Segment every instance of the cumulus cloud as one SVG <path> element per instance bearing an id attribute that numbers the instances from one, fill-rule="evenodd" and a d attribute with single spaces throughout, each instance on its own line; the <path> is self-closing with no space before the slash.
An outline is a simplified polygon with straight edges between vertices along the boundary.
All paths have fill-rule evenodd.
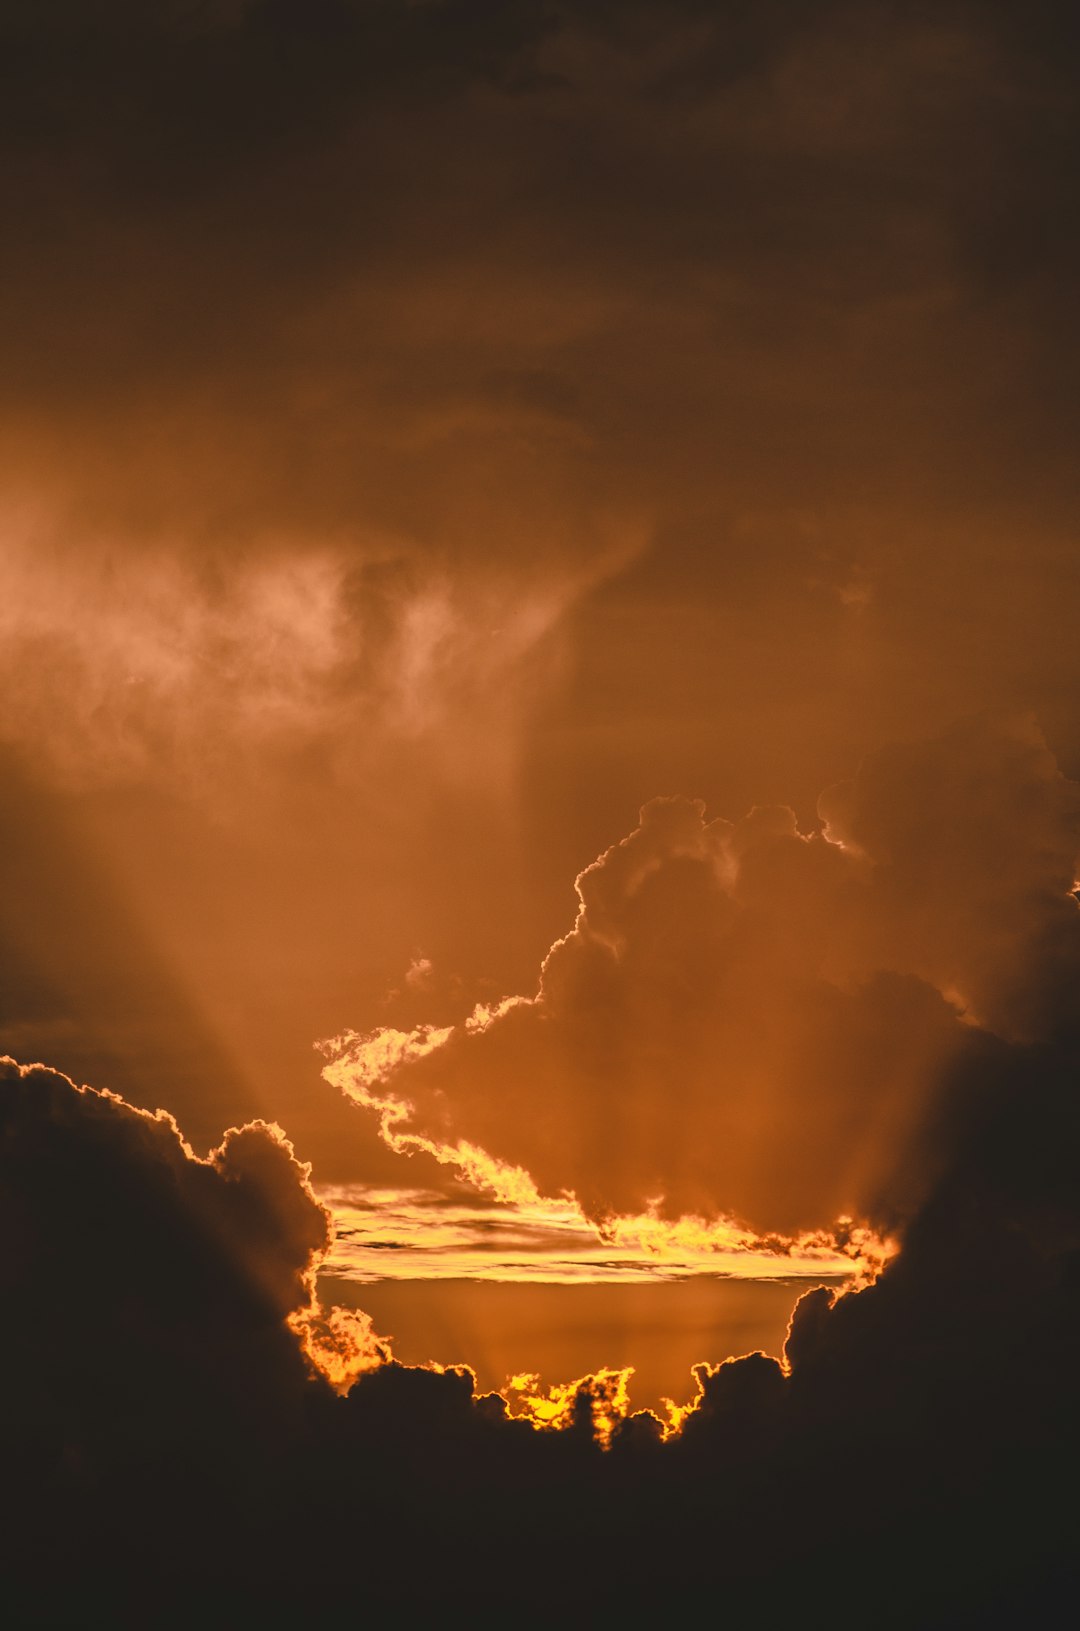
<path id="1" fill-rule="evenodd" d="M 843 1214 L 888 1215 L 890 1183 L 946 1063 L 973 1024 L 1020 1040 L 1050 1035 L 1080 947 L 1080 921 L 1072 891 L 1080 837 L 1080 789 L 1062 776 L 1032 722 L 1012 717 L 971 721 L 938 740 L 870 755 L 854 778 L 822 795 L 823 830 L 802 835 L 790 809 L 755 809 L 740 821 L 707 820 L 702 804 L 672 797 L 646 805 L 638 828 L 579 875 L 576 925 L 548 952 L 537 995 L 478 1012 L 462 1025 L 351 1037 L 332 1045 L 327 1076 L 360 1102 L 380 1106 L 386 1137 L 451 1151 L 464 1139 L 530 1177 L 545 1195 L 572 1192 L 595 1220 L 657 1208 L 666 1216 L 727 1214 L 768 1232 L 826 1227 Z"/>

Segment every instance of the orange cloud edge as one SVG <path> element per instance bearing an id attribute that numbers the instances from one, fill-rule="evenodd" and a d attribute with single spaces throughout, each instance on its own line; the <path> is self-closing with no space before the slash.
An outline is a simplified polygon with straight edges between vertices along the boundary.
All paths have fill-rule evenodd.
<path id="1" fill-rule="evenodd" d="M 663 1217 L 658 1199 L 640 1213 L 590 1220 L 572 1192 L 544 1196 L 528 1172 L 467 1141 L 441 1142 L 409 1128 L 410 1104 L 386 1090 L 385 1080 L 401 1062 L 440 1048 L 455 1028 L 421 1025 L 408 1032 L 389 1028 L 362 1035 L 353 1031 L 315 1045 L 327 1060 L 322 1076 L 357 1106 L 375 1113 L 383 1142 L 400 1155 L 426 1154 L 455 1173 L 459 1186 L 495 1201 L 484 1206 L 484 1243 L 471 1240 L 469 1204 L 432 1203 L 421 1190 L 378 1191 L 341 1186 L 317 1192 L 332 1219 L 331 1241 L 315 1272 L 362 1281 L 439 1278 L 577 1284 L 707 1276 L 726 1278 L 804 1280 L 809 1288 L 831 1280 L 833 1298 L 871 1285 L 900 1247 L 846 1216 L 832 1227 L 791 1236 L 758 1234 L 731 1218 Z M 547 1433 L 567 1430 L 584 1420 L 600 1445 L 606 1448 L 621 1425 L 632 1421 L 662 1442 L 679 1435 L 686 1420 L 703 1405 L 706 1380 L 736 1355 L 715 1364 L 704 1360 L 690 1367 L 697 1392 L 685 1405 L 664 1397 L 665 1420 L 650 1409 L 634 1410 L 630 1390 L 635 1367 L 605 1368 L 544 1388 L 537 1372 L 514 1373 L 496 1392 L 477 1396 L 489 1407 Z M 339 1308 L 322 1311 L 312 1284 L 312 1307 L 293 1323 L 312 1365 L 342 1392 L 365 1370 L 392 1357 L 390 1339 L 375 1338 L 368 1316 Z M 495 1006 L 478 1006 L 464 1025 L 481 1031 L 510 1008 L 533 1000 L 514 996 Z M 416 1368 L 467 1375 L 477 1395 L 477 1375 L 469 1365 L 444 1365 L 433 1359 Z M 508 1253 L 492 1247 L 492 1223 L 506 1231 Z M 396 1238 L 382 1238 L 391 1219 Z M 786 1373 L 783 1354 L 773 1360 Z"/>
<path id="2" fill-rule="evenodd" d="M 421 1025 L 408 1032 L 387 1027 L 367 1034 L 350 1032 L 315 1045 L 327 1060 L 322 1075 L 354 1104 L 375 1114 L 383 1142 L 403 1157 L 424 1153 L 454 1173 L 459 1187 L 487 1197 L 482 1241 L 471 1235 L 472 1212 L 466 1201 L 450 1205 L 419 1190 L 320 1189 L 319 1198 L 332 1215 L 334 1230 L 320 1271 L 357 1281 L 459 1279 L 548 1284 L 617 1283 L 696 1276 L 834 1283 L 836 1295 L 871 1285 L 899 1246 L 849 1217 L 838 1218 L 833 1227 L 794 1235 L 761 1235 L 730 1217 L 663 1216 L 659 1198 L 639 1213 L 590 1219 L 572 1192 L 544 1195 L 528 1172 L 467 1141 L 441 1142 L 409 1126 L 411 1106 L 386 1088 L 386 1080 L 402 1062 L 419 1058 L 442 1047 L 455 1028 Z M 700 1407 L 705 1378 L 721 1368 L 704 1360 L 691 1369 L 698 1392 L 685 1406 L 665 1398 L 666 1422 L 650 1411 L 633 1411 L 630 1394 L 634 1367 L 605 1368 L 544 1390 L 536 1372 L 511 1375 L 497 1393 L 483 1396 L 540 1431 L 564 1431 L 585 1413 L 600 1444 L 607 1445 L 619 1423 L 638 1415 L 665 1439 L 679 1432 L 686 1418 Z M 326 1340 L 309 1337 L 309 1355 L 335 1385 L 347 1386 L 354 1367 L 326 1351 Z M 477 1006 L 464 1027 L 481 1032 L 510 1009 L 535 1000 L 513 996 L 494 1006 Z M 336 1335 L 347 1338 L 347 1312 L 336 1310 Z M 432 1359 L 425 1368 L 457 1370 L 478 1379 L 469 1366 L 444 1367 Z M 326 1330 L 317 1323 L 305 1332 Z"/>

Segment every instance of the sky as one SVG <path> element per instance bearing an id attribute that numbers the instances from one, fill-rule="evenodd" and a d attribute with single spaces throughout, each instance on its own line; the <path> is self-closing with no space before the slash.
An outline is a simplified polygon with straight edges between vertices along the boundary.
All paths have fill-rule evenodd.
<path id="1" fill-rule="evenodd" d="M 351 1555 L 374 1604 L 428 1612 L 444 1606 L 472 1513 L 487 1526 L 489 1601 L 518 1612 L 515 1526 L 620 1551 L 574 1601 L 690 1608 L 709 1590 L 713 1528 L 732 1604 L 761 1616 L 760 1569 L 776 1566 L 775 1604 L 806 1614 L 801 1582 L 843 1559 L 851 1594 L 829 1623 L 910 1623 L 919 1580 L 948 1577 L 934 1625 L 1032 1622 L 1067 1580 L 1068 1508 L 1014 1492 L 1055 1483 L 1078 1425 L 1064 1380 L 1076 1345 L 1076 984 L 1080 963 L 1080 557 L 1076 544 L 1076 18 L 1059 2 L 864 0 L 4 0 L 0 42 L 0 1005 L 5 1291 L 26 1314 L 7 1366 L 7 1443 L 28 1495 L 10 1553 L 30 1624 L 82 1576 L 120 1618 L 166 1578 L 169 1536 L 186 1551 L 190 1599 L 344 1602 Z M 70 1528 L 91 1499 L 134 1526 L 143 1561 L 110 1565 L 104 1527 Z M 855 1612 L 891 1562 L 884 1536 L 907 1557 L 912 1601 Z M 440 1563 L 420 1582 L 408 1567 L 410 1531 Z M 871 1480 L 881 1528 L 848 1503 Z M 220 1447 L 220 1491 L 205 1504 L 209 1447 Z"/>

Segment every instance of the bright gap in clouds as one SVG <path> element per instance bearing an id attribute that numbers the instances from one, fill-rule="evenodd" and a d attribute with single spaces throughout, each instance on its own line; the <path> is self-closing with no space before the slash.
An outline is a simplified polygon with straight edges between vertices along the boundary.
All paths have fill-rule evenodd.
<path id="1" fill-rule="evenodd" d="M 867 1283 L 889 1249 L 864 1230 L 851 1229 L 846 1248 L 824 1234 L 791 1241 L 759 1239 L 729 1224 L 685 1218 L 673 1223 L 649 1215 L 615 1219 L 601 1236 L 572 1199 L 495 1200 L 462 1182 L 441 1189 L 322 1186 L 316 1192 L 333 1217 L 333 1239 L 319 1270 L 319 1296 L 326 1305 L 355 1309 L 374 1322 L 401 1363 L 425 1367 L 467 1364 L 479 1390 L 502 1393 L 512 1415 L 556 1427 L 570 1424 L 576 1392 L 586 1377 L 606 1379 L 623 1400 L 612 1419 L 629 1410 L 653 1410 L 671 1431 L 695 1396 L 694 1368 L 758 1350 L 780 1358 L 791 1313 L 804 1290 L 824 1284 L 839 1292 Z"/>
<path id="2" fill-rule="evenodd" d="M 872 1277 L 891 1249 L 866 1230 L 852 1229 L 847 1245 L 824 1233 L 808 1234 L 791 1241 L 757 1237 L 728 1223 L 686 1218 L 670 1223 L 650 1214 L 614 1219 L 602 1238 L 573 1200 L 537 1198 L 534 1202 L 490 1201 L 462 1186 L 454 1194 L 422 1189 L 378 1189 L 366 1186 L 320 1187 L 318 1196 L 334 1218 L 335 1238 L 322 1272 L 354 1282 L 456 1280 L 574 1285 L 664 1282 L 702 1276 L 758 1280 L 851 1281 Z"/>
<path id="3" fill-rule="evenodd" d="M 338 1231 L 324 1275 L 366 1289 L 399 1283 L 423 1303 L 440 1283 L 563 1290 L 585 1303 L 602 1289 L 699 1285 L 830 1282 L 853 1290 L 877 1277 L 920 1196 L 923 1128 L 974 1030 L 1009 1044 L 1036 1038 L 1052 1013 L 1042 972 L 1049 950 L 1074 937 L 1077 794 L 1027 716 L 966 721 L 939 739 L 880 751 L 820 798 L 821 831 L 801 833 L 790 808 L 756 808 L 736 823 L 708 818 L 700 801 L 667 797 L 644 806 L 639 826 L 578 875 L 576 919 L 543 959 L 535 994 L 480 1004 L 456 1023 L 347 1032 L 319 1044 L 325 1080 L 375 1120 L 382 1142 L 397 1155 L 418 1156 L 429 1187 L 323 1189 Z M 474 1361 L 449 1317 L 443 1331 L 430 1324 L 426 1362 Z M 593 1376 L 622 1377 L 637 1360 L 626 1346 L 614 1368 L 606 1352 L 588 1360 Z M 734 1345 L 695 1352 L 694 1364 L 748 1351 Z M 513 1392 L 512 1379 L 483 1380 Z M 538 1375 L 528 1357 L 519 1374 Z"/>

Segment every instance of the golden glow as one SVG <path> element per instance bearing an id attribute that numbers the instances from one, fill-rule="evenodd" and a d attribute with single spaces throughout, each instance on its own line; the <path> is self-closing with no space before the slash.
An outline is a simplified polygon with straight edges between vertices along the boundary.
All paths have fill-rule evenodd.
<path id="1" fill-rule="evenodd" d="M 760 1238 L 728 1221 L 686 1217 L 670 1221 L 654 1212 L 612 1219 L 601 1229 L 589 1221 L 572 1197 L 483 1202 L 482 1197 L 420 1190 L 373 1189 L 320 1187 L 319 1197 L 334 1219 L 334 1237 L 321 1272 L 354 1281 L 455 1279 L 545 1284 L 640 1283 L 702 1275 L 744 1279 L 844 1280 L 854 1285 L 869 1283 L 896 1249 L 896 1244 L 842 1219 L 833 1233 L 823 1231 L 792 1238 Z"/>
<path id="2" fill-rule="evenodd" d="M 374 1110 L 378 1115 L 380 1136 L 391 1149 L 400 1154 L 427 1153 L 442 1165 L 455 1168 L 465 1181 L 507 1203 L 536 1204 L 542 1199 L 531 1177 L 520 1167 L 502 1161 L 469 1141 L 442 1142 L 407 1128 L 412 1106 L 391 1093 L 374 1091 L 400 1064 L 433 1054 L 453 1036 L 457 1028 L 422 1025 L 409 1032 L 387 1028 L 365 1035 L 349 1032 L 316 1045 L 331 1060 L 321 1074 L 360 1107 Z M 529 1004 L 526 998 L 510 998 L 495 1006 L 478 1005 L 463 1027 L 466 1033 L 480 1032 L 514 1007 Z"/>
<path id="3" fill-rule="evenodd" d="M 359 1279 L 430 1273 L 438 1261 L 441 1273 L 478 1278 L 572 1280 L 719 1273 L 748 1277 L 844 1275 L 859 1284 L 871 1282 L 897 1246 L 844 1216 L 830 1229 L 761 1235 L 731 1219 L 685 1215 L 672 1219 L 661 1215 L 659 1200 L 640 1213 L 590 1220 L 573 1192 L 544 1196 L 529 1173 L 464 1140 L 442 1141 L 409 1128 L 412 1106 L 384 1086 L 399 1065 L 436 1053 L 456 1034 L 479 1034 L 511 1011 L 536 1007 L 538 1000 L 513 996 L 496 1005 L 477 1007 L 462 1027 L 422 1025 L 409 1032 L 388 1028 L 366 1034 L 348 1032 L 318 1045 L 328 1059 L 322 1076 L 354 1103 L 377 1114 L 380 1136 L 397 1154 L 426 1153 L 455 1170 L 466 1184 L 497 1199 L 504 1210 L 484 1213 L 485 1225 L 502 1225 L 514 1261 L 500 1263 L 488 1243 L 481 1247 L 470 1234 L 468 1211 L 425 1204 L 420 1191 L 392 1191 L 400 1234 L 388 1246 L 381 1217 L 371 1214 L 364 1194 L 327 1188 L 322 1195 L 337 1219 L 336 1240 L 327 1271 Z M 401 1250 L 406 1245 L 417 1254 L 409 1265 Z"/>
<path id="4" fill-rule="evenodd" d="M 665 1438 L 675 1437 L 680 1434 L 687 1419 L 699 1408 L 704 1396 L 704 1380 L 712 1368 L 704 1363 L 692 1367 L 692 1372 L 696 1385 L 696 1395 L 684 1405 L 677 1404 L 674 1400 L 665 1397 L 663 1404 L 668 1418 L 664 1433 Z"/>
<path id="5" fill-rule="evenodd" d="M 518 1374 L 510 1378 L 501 1393 L 508 1403 L 508 1412 L 513 1418 L 527 1421 L 538 1430 L 566 1431 L 584 1417 L 602 1448 L 609 1447 L 613 1431 L 632 1413 L 628 1386 L 634 1369 L 630 1367 L 620 1370 L 600 1370 L 594 1374 L 542 1390 L 539 1377 L 531 1373 Z"/>
<path id="6" fill-rule="evenodd" d="M 324 1377 L 338 1393 L 345 1394 L 361 1375 L 377 1368 L 391 1358 L 389 1342 L 375 1333 L 371 1317 L 361 1311 L 340 1307 L 323 1308 L 317 1296 L 313 1294 L 310 1305 L 291 1314 L 286 1322 L 298 1339 L 312 1371 Z"/>

